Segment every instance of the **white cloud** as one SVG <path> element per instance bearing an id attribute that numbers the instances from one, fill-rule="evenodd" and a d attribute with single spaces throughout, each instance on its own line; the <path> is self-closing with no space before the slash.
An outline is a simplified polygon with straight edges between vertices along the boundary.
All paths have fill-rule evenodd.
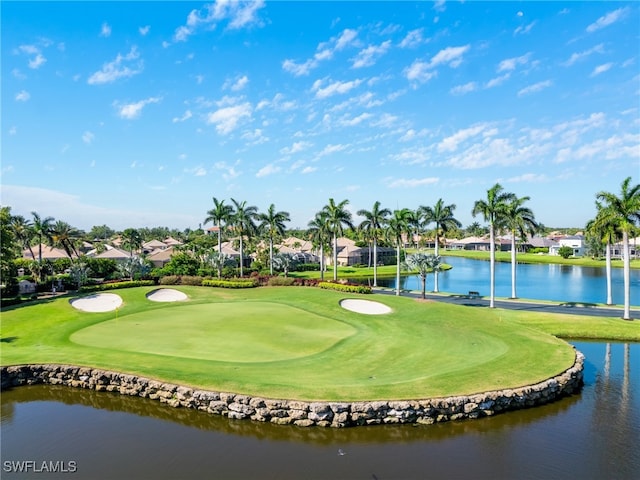
<path id="1" fill-rule="evenodd" d="M 421 186 L 430 185 L 440 182 L 438 177 L 426 177 L 426 178 L 404 179 L 406 178 L 397 179 L 389 181 L 388 188 L 413 188 Z"/>
<path id="2" fill-rule="evenodd" d="M 581 52 L 577 52 L 573 53 L 569 59 L 560 65 L 566 66 L 570 66 L 578 61 L 587 57 L 595 53 L 600 53 L 600 54 L 604 53 L 604 45 L 601 43 L 587 50 Z"/>
<path id="3" fill-rule="evenodd" d="M 331 38 L 329 42 L 324 42 L 319 44 L 313 57 L 303 62 L 297 62 L 291 59 L 284 60 L 281 67 L 286 71 L 296 76 L 308 75 L 314 69 L 323 61 L 327 61 L 333 57 L 334 52 L 342 50 L 352 45 L 357 45 L 356 37 L 358 33 L 354 30 L 346 29 L 337 37 Z"/>
<path id="4" fill-rule="evenodd" d="M 344 82 L 337 81 L 323 87 L 324 80 L 316 80 L 311 88 L 315 93 L 316 98 L 326 98 L 338 94 L 344 94 L 359 86 L 362 82 L 361 78 L 352 81 Z"/>
<path id="5" fill-rule="evenodd" d="M 357 31 L 350 29 L 345 29 L 335 41 L 335 50 L 341 50 L 355 43 L 357 35 Z"/>
<path id="6" fill-rule="evenodd" d="M 323 157 L 335 153 L 346 150 L 348 147 L 348 145 L 338 144 L 328 144 L 319 154 L 318 152 L 317 158 Z"/>
<path id="7" fill-rule="evenodd" d="M 536 93 L 542 90 L 551 86 L 553 81 L 547 80 L 546 81 L 542 81 L 526 87 L 518 91 L 518 96 L 522 96 L 533 93 Z"/>
<path id="8" fill-rule="evenodd" d="M 27 102 L 30 98 L 30 93 L 25 90 L 23 90 L 16 94 L 15 99 L 17 101 Z"/>
<path id="9" fill-rule="evenodd" d="M 360 51 L 353 60 L 352 67 L 355 68 L 359 68 L 366 67 L 374 65 L 376 60 L 380 57 L 384 55 L 389 49 L 392 41 L 388 40 L 379 45 L 372 45 Z"/>
<path id="10" fill-rule="evenodd" d="M 238 1 L 220 0 L 215 0 L 215 2 L 204 6 L 201 10 L 193 10 L 188 14 L 186 24 L 179 27 L 175 30 L 173 40 L 181 42 L 186 41 L 188 37 L 194 34 L 201 28 L 208 30 L 213 30 L 220 23 L 226 20 L 228 29 L 231 30 L 263 24 L 258 15 L 259 10 L 263 8 L 265 4 L 263 0 Z"/>
<path id="11" fill-rule="evenodd" d="M 33 69 L 37 69 L 45 63 L 46 63 L 46 58 L 40 53 L 38 53 L 35 58 L 31 59 L 28 63 L 29 68 Z"/>
<path id="12" fill-rule="evenodd" d="M 629 11 L 629 7 L 625 7 L 614 10 L 599 18 L 593 23 L 589 25 L 586 29 L 587 33 L 592 33 L 596 31 L 606 27 L 624 18 Z"/>
<path id="13" fill-rule="evenodd" d="M 498 86 L 502 84 L 510 78 L 510 73 L 508 73 L 494 78 L 490 80 L 485 84 L 485 88 L 493 88 Z"/>
<path id="14" fill-rule="evenodd" d="M 91 144 L 93 141 L 95 137 L 95 136 L 92 132 L 88 131 L 87 131 L 83 133 L 82 138 L 82 139 L 85 144 Z"/>
<path id="15" fill-rule="evenodd" d="M 115 82 L 116 80 L 133 76 L 142 72 L 143 68 L 143 63 L 141 60 L 137 61 L 140 57 L 137 47 L 133 46 L 129 52 L 125 55 L 118 54 L 114 60 L 103 64 L 102 68 L 91 75 L 88 80 L 88 84 L 95 85 Z"/>
<path id="16" fill-rule="evenodd" d="M 537 21 L 534 21 L 529 24 L 524 26 L 520 26 L 515 29 L 513 33 L 514 35 L 525 34 L 530 33 L 530 32 L 535 25 Z"/>
<path id="17" fill-rule="evenodd" d="M 251 117 L 252 110 L 251 105 L 247 102 L 240 104 L 221 108 L 208 114 L 207 119 L 207 124 L 215 124 L 217 133 L 225 135 L 233 131 L 243 119 Z"/>
<path id="18" fill-rule="evenodd" d="M 301 170 L 302 175 L 303 174 L 309 174 L 314 172 L 318 170 L 317 169 L 316 167 L 308 166 Z"/>
<path id="19" fill-rule="evenodd" d="M 138 30 L 141 36 L 145 36 L 149 33 L 150 29 L 150 26 L 148 25 L 142 27 L 141 28 L 140 26 Z"/>
<path id="20" fill-rule="evenodd" d="M 416 29 L 408 32 L 406 36 L 402 40 L 399 44 L 399 48 L 412 48 L 416 47 L 425 42 L 423 35 L 423 29 Z"/>
<path id="21" fill-rule="evenodd" d="M 278 166 L 274 166 L 273 164 L 268 164 L 262 168 L 256 173 L 256 177 L 260 178 L 266 176 L 279 172 L 282 169 Z"/>
<path id="22" fill-rule="evenodd" d="M 126 104 L 117 104 L 116 106 L 118 110 L 118 116 L 124 119 L 134 119 L 139 117 L 144 107 L 149 104 L 158 103 L 162 100 L 160 97 L 150 97 L 150 98 L 138 101 L 138 102 Z"/>
<path id="23" fill-rule="evenodd" d="M 437 71 L 433 71 L 429 70 L 429 64 L 425 63 L 426 62 L 415 60 L 409 67 L 405 68 L 404 72 L 405 76 L 410 82 L 415 83 L 424 83 L 428 81 L 433 77 L 437 76 Z"/>
<path id="24" fill-rule="evenodd" d="M 229 89 L 235 92 L 242 90 L 249 82 L 249 78 L 245 75 L 234 78 L 236 79 L 229 79 L 224 83 L 223 88 L 224 90 Z"/>
<path id="25" fill-rule="evenodd" d="M 17 127 L 13 126 L 9 128 L 9 135 L 12 136 L 16 135 L 17 133 Z"/>
<path id="26" fill-rule="evenodd" d="M 448 64 L 450 67 L 455 68 L 461 64 L 463 55 L 471 48 L 469 44 L 458 47 L 448 47 L 439 51 L 431 60 L 428 65 L 431 69 L 443 64 Z"/>
<path id="27" fill-rule="evenodd" d="M 103 37 L 109 37 L 111 34 L 111 26 L 109 25 L 106 22 L 102 24 L 101 29 L 100 36 Z"/>
<path id="28" fill-rule="evenodd" d="M 463 95 L 474 91 L 477 90 L 477 83 L 475 82 L 468 82 L 467 84 L 461 85 L 456 86 L 450 89 L 450 93 L 454 95 Z"/>
<path id="29" fill-rule="evenodd" d="M 506 179 L 506 183 L 536 183 L 548 181 L 548 177 L 544 174 L 528 173 Z"/>
<path id="30" fill-rule="evenodd" d="M 613 67 L 614 63 L 610 62 L 609 63 L 603 64 L 596 67 L 594 69 L 590 75 L 592 77 L 594 77 L 603 73 L 609 70 Z"/>
<path id="31" fill-rule="evenodd" d="M 192 112 L 190 110 L 186 110 L 184 114 L 180 117 L 174 117 L 172 120 L 173 123 L 182 122 L 183 122 L 189 119 L 193 116 Z"/>
<path id="32" fill-rule="evenodd" d="M 498 66 L 497 71 L 499 73 L 505 71 L 510 71 L 515 70 L 518 65 L 524 65 L 528 63 L 531 53 L 527 53 L 527 54 L 517 57 L 506 59 L 501 61 Z"/>
<path id="33" fill-rule="evenodd" d="M 223 172 L 222 175 L 224 182 L 228 182 L 240 176 L 241 172 L 238 172 L 233 165 L 229 165 L 225 162 L 216 162 L 214 166 L 215 169 Z"/>
<path id="34" fill-rule="evenodd" d="M 294 142 L 291 147 L 285 147 L 280 150 L 280 153 L 284 155 L 289 155 L 303 151 L 314 145 L 310 142 L 302 141 L 299 142 Z"/>
<path id="35" fill-rule="evenodd" d="M 438 152 L 449 152 L 457 150 L 460 143 L 462 143 L 469 139 L 479 135 L 490 126 L 487 124 L 480 124 L 468 128 L 462 129 L 450 136 L 443 139 L 437 146 Z"/>
<path id="36" fill-rule="evenodd" d="M 344 117 L 338 120 L 338 125 L 343 126 L 354 126 L 358 125 L 368 119 L 372 117 L 372 114 L 365 112 L 355 117 Z"/>

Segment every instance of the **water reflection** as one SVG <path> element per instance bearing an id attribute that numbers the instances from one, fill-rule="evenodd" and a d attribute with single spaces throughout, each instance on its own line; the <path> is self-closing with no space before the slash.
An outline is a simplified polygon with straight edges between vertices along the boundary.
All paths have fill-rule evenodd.
<path id="1" fill-rule="evenodd" d="M 517 292 L 519 297 L 533 299 L 571 302 L 594 303 L 605 303 L 607 299 L 605 268 L 586 267 L 552 264 L 518 264 L 517 279 Z M 489 262 L 458 257 L 443 257 L 443 262 L 452 265 L 452 269 L 440 273 L 438 281 L 440 292 L 465 294 L 469 291 L 478 291 L 483 295 L 489 295 L 488 281 L 489 277 Z M 509 263 L 497 262 L 496 267 L 496 297 L 507 297 L 511 296 L 511 272 Z M 613 302 L 620 305 L 624 303 L 624 288 L 623 269 L 615 267 L 612 271 L 612 284 Z M 631 272 L 631 305 L 640 305 L 640 270 L 634 268 Z M 401 289 L 420 290 L 421 286 L 418 276 L 406 276 L 401 279 Z M 395 287 L 395 278 L 382 278 L 377 282 L 380 286 Z M 433 290 L 434 275 L 429 275 L 427 279 L 427 291 Z"/>
<path id="2" fill-rule="evenodd" d="M 345 429 L 303 428 L 230 420 L 196 411 L 170 408 L 149 400 L 61 387 L 23 387 L 2 393 L 2 460 L 29 459 L 62 459 L 78 461 L 78 478 L 185 478 L 190 477 L 243 478 L 360 478 L 364 479 L 419 478 L 632 478 L 640 469 L 640 450 L 636 447 L 640 433 L 640 381 L 639 376 L 640 344 L 610 344 L 581 342 L 576 345 L 586 356 L 585 387 L 582 393 L 549 405 L 479 420 L 422 426 L 379 426 Z M 19 478 L 4 471 L 2 478 Z M 39 473 L 30 478 L 53 478 Z"/>

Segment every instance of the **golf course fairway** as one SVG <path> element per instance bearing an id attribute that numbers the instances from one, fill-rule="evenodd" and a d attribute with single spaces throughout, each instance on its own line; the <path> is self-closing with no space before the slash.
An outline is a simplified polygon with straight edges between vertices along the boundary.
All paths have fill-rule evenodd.
<path id="1" fill-rule="evenodd" d="M 155 287 L 144 287 L 116 290 L 124 302 L 117 310 L 108 312 L 83 312 L 72 307 L 69 296 L 4 310 L 2 316 L 2 365 L 53 363 L 102 368 L 205 389 L 288 399 L 338 401 L 419 399 L 475 393 L 534 384 L 558 374 L 573 365 L 575 354 L 572 347 L 557 337 L 504 318 L 504 311 L 427 302 L 402 297 L 347 294 L 308 287 L 269 287 L 235 290 L 200 287 L 175 286 L 188 297 L 184 302 L 154 303 L 145 297 Z M 389 314 L 366 315 L 340 307 L 342 299 L 374 299 L 390 308 Z"/>

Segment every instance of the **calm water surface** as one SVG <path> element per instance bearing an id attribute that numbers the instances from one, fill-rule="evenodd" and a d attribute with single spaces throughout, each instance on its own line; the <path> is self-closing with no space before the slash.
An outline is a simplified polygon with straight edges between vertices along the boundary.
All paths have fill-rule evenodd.
<path id="1" fill-rule="evenodd" d="M 640 344 L 581 343 L 575 345 L 586 355 L 585 386 L 581 393 L 550 405 L 473 421 L 466 421 L 427 426 L 379 426 L 345 429 L 301 428 L 231 420 L 194 411 L 166 407 L 150 400 L 51 386 L 22 387 L 2 393 L 2 478 L 161 479 L 208 478 L 225 479 L 502 479 L 637 479 L 640 467 Z M 55 475 L 42 473 L 20 474 L 6 472 L 7 462 L 18 460 L 76 462 L 78 472 Z"/>
<path id="2" fill-rule="evenodd" d="M 564 265 L 520 264 L 517 267 L 517 296 L 521 298 L 567 302 L 606 303 L 606 268 L 601 268 Z M 452 266 L 450 270 L 439 273 L 439 291 L 465 294 L 469 291 L 476 291 L 485 296 L 490 295 L 489 287 L 490 263 L 487 261 L 443 256 L 442 261 Z M 495 285 L 497 297 L 511 297 L 511 263 L 496 262 L 496 280 Z M 612 290 L 613 302 L 620 305 L 624 303 L 624 290 L 623 269 L 615 267 L 612 271 Z M 631 305 L 640 305 L 640 270 L 634 268 L 631 272 Z M 401 289 L 421 290 L 419 276 L 408 276 L 401 278 Z M 379 286 L 395 287 L 395 278 L 378 280 Z M 427 276 L 427 291 L 433 290 L 433 274 Z"/>

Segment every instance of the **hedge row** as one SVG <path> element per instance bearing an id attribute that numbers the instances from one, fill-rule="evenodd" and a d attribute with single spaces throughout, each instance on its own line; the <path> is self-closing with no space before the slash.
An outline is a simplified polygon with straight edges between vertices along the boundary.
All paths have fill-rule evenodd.
<path id="1" fill-rule="evenodd" d="M 152 286 L 156 283 L 152 280 L 135 280 L 133 281 L 127 281 L 121 282 L 107 283 L 95 285 L 87 285 L 83 286 L 78 290 L 81 292 L 88 292 L 109 290 L 127 288 L 137 287 L 142 286 Z"/>
<path id="2" fill-rule="evenodd" d="M 351 293 L 371 294 L 372 290 L 369 286 L 361 285 L 356 285 L 346 284 L 327 282 L 322 282 L 318 283 L 319 288 L 334 290 L 342 292 Z"/>
<path id="3" fill-rule="evenodd" d="M 235 289 L 244 288 L 253 288 L 258 286 L 258 281 L 255 279 L 246 279 L 226 280 L 208 279 L 204 279 L 200 285 L 208 287 L 231 288 Z"/>

